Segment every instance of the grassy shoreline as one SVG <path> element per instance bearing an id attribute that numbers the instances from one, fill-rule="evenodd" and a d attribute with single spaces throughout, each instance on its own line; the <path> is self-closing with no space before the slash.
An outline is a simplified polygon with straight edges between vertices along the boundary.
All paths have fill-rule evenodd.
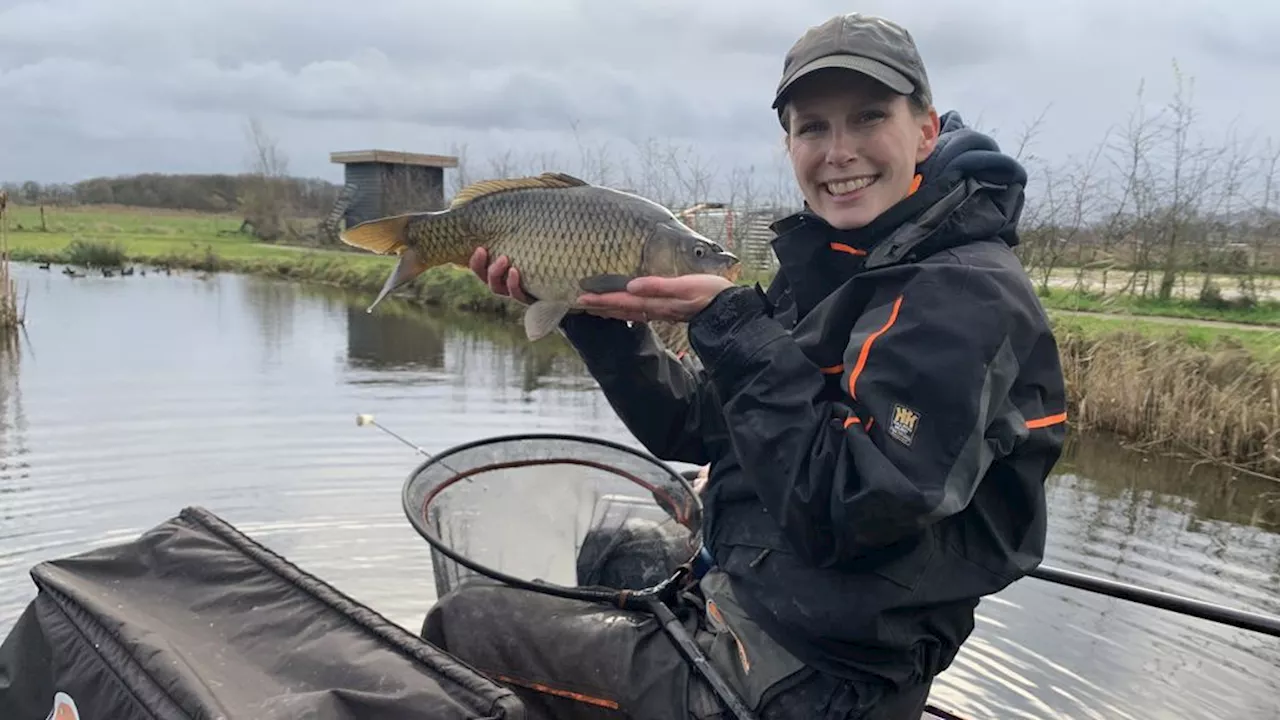
<path id="1" fill-rule="evenodd" d="M 1149 450 L 1232 464 L 1247 471 L 1280 478 L 1280 308 L 1267 304 L 1244 308 L 1207 308 L 1185 301 L 1144 304 L 1131 298 L 1117 302 L 1054 290 L 1042 299 L 1054 319 L 1068 387 L 1072 431 L 1105 430 Z M 107 268 L 133 263 L 158 269 L 237 272 L 338 286 L 374 297 L 394 265 L 394 259 L 347 251 L 264 244 L 238 232 L 239 219 L 228 216 L 180 216 L 125 209 L 93 212 L 62 211 L 41 231 L 26 225 L 8 235 L 13 260 L 63 266 Z M 521 305 L 494 295 L 466 269 L 448 266 L 430 270 L 395 296 L 409 303 L 483 314 L 503 321 L 520 317 Z M 1257 330 L 1205 325 L 1174 325 L 1138 319 L 1131 316 L 1188 317 L 1253 325 Z M 1128 313 L 1125 317 L 1077 317 L 1053 312 L 1058 309 Z"/>
<path id="2" fill-rule="evenodd" d="M 1224 300 L 1214 303 L 1207 303 L 1188 298 L 1174 298 L 1162 301 L 1157 298 L 1051 288 L 1040 292 L 1041 301 L 1047 309 L 1078 311 L 1106 314 L 1148 316 L 1236 323 L 1280 328 L 1280 302 L 1269 300 L 1256 303 L 1247 303 L 1236 300 Z"/>
<path id="3" fill-rule="evenodd" d="M 29 225 L 9 234 L 12 260 L 77 268 L 91 272 L 116 269 L 130 264 L 159 269 L 241 273 L 328 284 L 370 294 L 370 300 L 381 289 L 396 260 L 361 252 L 261 243 L 238 231 L 239 220 L 231 216 L 181 215 L 112 209 L 93 212 L 61 212 L 48 231 L 34 230 Z M 485 313 L 500 318 L 518 316 L 520 309 L 515 302 L 494 295 L 466 269 L 447 266 L 432 269 L 395 295 L 410 302 L 456 310 Z"/>

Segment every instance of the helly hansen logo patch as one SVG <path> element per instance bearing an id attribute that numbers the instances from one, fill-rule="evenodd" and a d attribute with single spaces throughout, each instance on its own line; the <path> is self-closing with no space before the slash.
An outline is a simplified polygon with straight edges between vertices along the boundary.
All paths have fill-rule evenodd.
<path id="1" fill-rule="evenodd" d="M 894 404 L 887 431 L 890 436 L 907 446 L 911 446 L 920 418 L 920 413 L 900 404 Z"/>

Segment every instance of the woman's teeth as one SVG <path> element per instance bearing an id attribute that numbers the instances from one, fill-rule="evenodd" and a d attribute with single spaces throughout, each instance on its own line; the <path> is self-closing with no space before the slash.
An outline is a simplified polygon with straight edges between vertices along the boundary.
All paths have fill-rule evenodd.
<path id="1" fill-rule="evenodd" d="M 854 192 L 868 186 L 874 182 L 878 176 L 865 176 L 856 179 L 844 180 L 826 183 L 826 187 L 829 193 L 833 195 L 842 195 Z"/>

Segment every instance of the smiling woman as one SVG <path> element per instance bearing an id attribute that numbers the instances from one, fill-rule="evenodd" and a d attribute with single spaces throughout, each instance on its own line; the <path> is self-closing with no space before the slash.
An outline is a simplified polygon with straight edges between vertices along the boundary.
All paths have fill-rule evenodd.
<path id="1" fill-rule="evenodd" d="M 948 667 L 973 628 L 975 604 L 1033 570 L 1044 553 L 1046 512 L 1043 484 L 1064 446 L 1066 397 L 1055 337 L 1013 249 L 1026 179 L 1024 168 L 951 112 L 939 118 L 916 43 L 905 29 L 880 17 L 839 15 L 807 31 L 787 53 L 773 102 L 805 209 L 772 225 L 779 270 L 767 293 L 710 276 L 635 279 L 624 291 L 588 296 L 589 313 L 564 318 L 562 329 L 630 431 L 657 457 L 710 467 L 704 490 L 705 567 L 692 590 L 707 602 L 701 627 L 714 663 L 752 710 L 767 718 L 920 718 L 934 677 Z M 512 643 L 550 631 L 599 633 L 634 632 L 625 624 L 559 626 L 551 616 L 531 622 L 496 608 L 484 623 L 496 643 Z M 705 367 L 695 371 L 662 349 L 645 320 L 688 320 L 690 343 Z M 477 250 L 471 268 L 497 293 L 528 302 L 517 267 Z M 573 658 L 549 658 L 545 667 L 507 668 L 513 675 L 572 680 L 583 676 Z M 488 601 L 462 587 L 436 605 L 434 626 L 444 628 L 458 608 Z M 694 676 L 690 698 L 673 698 L 672 717 L 688 717 L 707 692 Z M 633 665 L 687 673 L 687 668 L 648 656 Z M 565 607 L 550 615 L 575 618 L 579 610 Z M 626 678 L 624 684 L 649 686 L 651 678 Z"/>

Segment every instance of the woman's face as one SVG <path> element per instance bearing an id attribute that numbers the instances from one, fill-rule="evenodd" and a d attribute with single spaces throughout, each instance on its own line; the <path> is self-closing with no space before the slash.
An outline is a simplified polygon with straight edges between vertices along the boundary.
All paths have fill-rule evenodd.
<path id="1" fill-rule="evenodd" d="M 787 108 L 788 126 L 787 145 L 795 176 L 810 209 L 838 229 L 861 228 L 912 192 L 916 165 L 926 159 L 935 146 L 939 126 L 936 111 L 930 109 L 927 114 L 914 114 L 907 97 L 900 95 L 865 75 L 844 69 L 815 72 L 795 84 Z"/>

